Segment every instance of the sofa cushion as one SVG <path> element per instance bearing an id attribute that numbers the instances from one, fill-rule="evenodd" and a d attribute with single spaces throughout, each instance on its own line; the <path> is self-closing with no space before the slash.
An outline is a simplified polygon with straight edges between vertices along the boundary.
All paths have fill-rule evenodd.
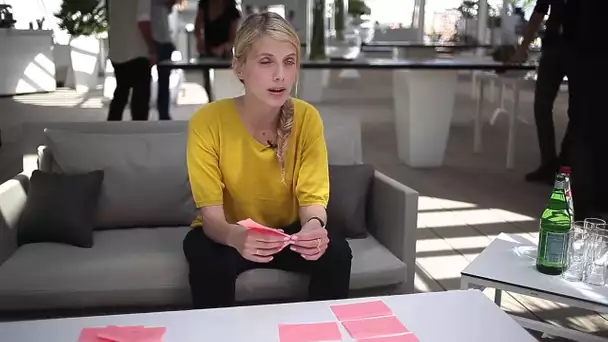
<path id="1" fill-rule="evenodd" d="M 329 165 L 330 189 L 330 195 L 327 208 L 328 222 L 328 229 L 335 231 L 348 238 L 362 238 L 367 236 L 366 216 L 369 190 L 374 177 L 374 169 L 371 165 L 363 164 L 358 165 Z"/>
<path id="2" fill-rule="evenodd" d="M 51 151 L 57 169 L 64 173 L 80 173 L 103 169 L 105 174 L 96 222 L 96 226 L 101 229 L 132 227 L 169 226 L 189 225 L 196 216 L 196 210 L 192 197 L 186 167 L 185 151 L 186 135 L 181 133 L 98 134 L 65 131 L 46 129 L 48 147 Z"/>
<path id="3" fill-rule="evenodd" d="M 19 245 L 41 242 L 50 242 L 63 243 L 79 247 L 90 248 L 93 244 L 93 232 L 101 188 L 104 175 L 103 171 L 94 171 L 82 174 L 55 174 L 34 170 L 30 179 L 30 186 L 26 202 L 18 224 L 18 232 L 17 236 Z"/>
<path id="4" fill-rule="evenodd" d="M 185 227 L 170 227 L 166 228 L 139 228 L 106 230 L 94 232 L 95 245 L 90 249 L 83 249 L 61 244 L 44 243 L 25 245 L 18 249 L 14 255 L 0 266 L 0 310 L 65 308 L 157 306 L 190 305 L 190 293 L 187 274 L 187 265 L 182 249 L 182 241 L 189 229 Z M 353 255 L 351 289 L 361 289 L 402 283 L 405 278 L 405 265 L 371 236 L 364 239 L 350 240 Z M 241 301 L 290 297 L 305 294 L 307 287 L 307 277 L 278 270 L 255 269 L 245 272 L 237 280 L 237 299 Z"/>

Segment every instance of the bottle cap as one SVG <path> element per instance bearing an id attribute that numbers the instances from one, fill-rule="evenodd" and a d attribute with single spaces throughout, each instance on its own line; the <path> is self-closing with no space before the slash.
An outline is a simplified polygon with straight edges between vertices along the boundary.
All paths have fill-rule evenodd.
<path id="1" fill-rule="evenodd" d="M 571 172 L 571 167 L 567 166 L 561 166 L 559 169 L 559 173 L 561 173 L 570 174 Z"/>

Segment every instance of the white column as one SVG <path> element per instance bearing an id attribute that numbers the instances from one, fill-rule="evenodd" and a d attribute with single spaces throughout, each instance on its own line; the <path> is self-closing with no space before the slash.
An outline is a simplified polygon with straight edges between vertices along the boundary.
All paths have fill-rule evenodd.
<path id="1" fill-rule="evenodd" d="M 418 25 L 418 41 L 423 42 L 424 38 L 425 24 L 425 10 L 426 0 L 419 0 L 419 11 L 417 27 Z"/>
<path id="2" fill-rule="evenodd" d="M 502 23 L 506 23 L 508 16 L 508 10 L 510 2 L 509 0 L 503 0 L 503 4 L 501 10 L 501 19 Z M 504 41 L 505 31 L 505 25 L 501 25 L 501 31 L 499 41 L 501 45 Z"/>
<path id="3" fill-rule="evenodd" d="M 477 37 L 478 41 L 481 45 L 486 43 L 486 36 L 488 25 L 487 26 L 488 20 L 488 4 L 487 0 L 479 0 L 479 9 L 478 18 Z M 484 51 L 483 49 L 478 49 L 477 52 L 478 55 L 483 55 Z"/>

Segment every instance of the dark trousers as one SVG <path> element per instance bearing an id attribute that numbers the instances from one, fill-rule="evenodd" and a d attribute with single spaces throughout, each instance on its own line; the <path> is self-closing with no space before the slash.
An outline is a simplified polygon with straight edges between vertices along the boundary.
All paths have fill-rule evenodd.
<path id="1" fill-rule="evenodd" d="M 158 82 L 157 105 L 159 120 L 170 120 L 170 78 L 171 70 L 166 68 L 158 68 Z M 158 62 L 169 61 L 171 60 L 171 56 L 175 49 L 174 45 L 171 43 L 157 43 L 156 44 Z"/>
<path id="2" fill-rule="evenodd" d="M 141 57 L 122 63 L 113 63 L 115 77 L 116 79 L 116 87 L 112 101 L 111 100 L 108 116 L 108 121 L 118 121 L 122 120 L 124 109 L 129 101 L 129 95 L 131 91 L 130 107 L 133 120 L 148 120 L 149 114 L 151 71 L 150 63 L 148 58 Z"/>
<path id="3" fill-rule="evenodd" d="M 298 253 L 291 251 L 288 246 L 275 255 L 272 261 L 268 263 L 257 263 L 246 260 L 240 255 L 236 249 L 216 243 L 205 234 L 202 228 L 194 228 L 187 234 L 183 244 L 184 252 L 189 264 L 189 279 L 194 308 L 208 308 L 232 306 L 235 302 L 235 283 L 237 278 L 241 273 L 251 269 L 262 268 L 268 268 L 296 272 L 310 275 L 309 294 L 309 300 L 326 300 L 347 298 L 349 290 L 352 254 L 348 243 L 343 237 L 330 235 L 330 242 L 326 251 L 317 261 L 310 261 L 303 259 Z M 285 228 L 285 233 L 292 234 L 298 232 L 300 228 L 299 223 Z"/>
<path id="4" fill-rule="evenodd" d="M 554 103 L 563 80 L 566 75 L 570 78 L 570 73 L 567 67 L 567 58 L 561 44 L 556 43 L 543 49 L 539 64 L 534 99 L 534 113 L 541 159 L 541 165 L 551 166 L 562 165 L 570 165 L 570 158 L 573 142 L 572 127 L 575 123 L 576 118 L 570 105 L 568 110 L 569 122 L 561 146 L 561 150 L 559 156 L 556 152 L 555 137 L 555 132 L 553 118 L 553 113 Z"/>

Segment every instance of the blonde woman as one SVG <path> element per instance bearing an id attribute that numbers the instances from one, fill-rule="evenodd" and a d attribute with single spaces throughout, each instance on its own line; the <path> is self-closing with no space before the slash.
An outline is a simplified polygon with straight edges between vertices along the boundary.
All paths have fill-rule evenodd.
<path id="1" fill-rule="evenodd" d="M 253 268 L 273 268 L 310 275 L 309 298 L 315 300 L 346 298 L 348 294 L 352 255 L 348 243 L 340 236 L 328 235 L 326 228 L 326 207 L 329 195 L 328 161 L 321 117 L 316 109 L 308 103 L 289 96 L 299 71 L 300 43 L 290 24 L 277 14 L 266 12 L 249 16 L 236 34 L 233 70 L 245 87 L 245 96 L 221 100 L 203 106 L 189 121 L 187 160 L 192 193 L 200 214 L 184 241 L 184 252 L 189 264 L 189 279 L 195 309 L 234 305 L 236 279 L 240 273 Z M 265 235 L 251 231 L 236 222 L 249 218 L 268 227 L 278 228 L 291 236 Z"/>

